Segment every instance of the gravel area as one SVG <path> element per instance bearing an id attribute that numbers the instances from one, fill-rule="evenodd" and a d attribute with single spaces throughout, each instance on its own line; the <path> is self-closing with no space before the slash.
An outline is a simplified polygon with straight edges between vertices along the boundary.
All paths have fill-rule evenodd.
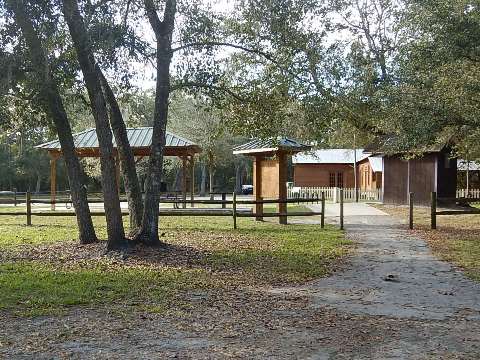
<path id="1" fill-rule="evenodd" d="M 413 236 L 394 218 L 384 215 L 351 215 L 346 221 L 346 234 L 357 243 L 356 251 L 344 268 L 328 278 L 317 280 L 301 286 L 284 288 L 259 287 L 231 289 L 223 291 L 209 290 L 185 294 L 178 309 L 162 314 L 143 312 L 136 308 L 126 308 L 118 304 L 108 308 L 76 308 L 62 315 L 27 318 L 4 314 L 0 331 L 0 357 L 11 359 L 91 358 L 102 359 L 163 359 L 167 358 L 190 359 L 431 359 L 480 359 L 480 285 L 469 280 L 459 271 L 449 264 L 434 257 L 423 240 Z"/>

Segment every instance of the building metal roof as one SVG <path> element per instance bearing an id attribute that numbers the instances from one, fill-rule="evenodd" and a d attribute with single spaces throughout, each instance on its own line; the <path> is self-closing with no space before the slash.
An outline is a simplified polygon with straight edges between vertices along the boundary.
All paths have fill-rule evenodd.
<path id="1" fill-rule="evenodd" d="M 141 127 L 137 128 L 127 128 L 127 135 L 131 148 L 146 148 L 151 146 L 152 137 L 153 131 L 152 127 Z M 95 128 L 91 128 L 78 133 L 73 134 L 74 142 L 76 149 L 89 148 L 98 148 L 99 146 L 98 140 Z M 167 131 L 166 136 L 166 147 L 178 147 L 197 146 L 196 144 L 189 140 Z M 61 148 L 59 140 L 58 139 L 35 146 L 37 148 L 51 150 L 60 150 Z M 115 139 L 113 136 L 113 146 L 116 147 Z"/>
<path id="2" fill-rule="evenodd" d="M 303 152 L 295 155 L 292 159 L 293 164 L 352 164 L 354 161 L 354 149 L 321 149 L 316 151 L 308 152 Z M 369 155 L 363 153 L 363 149 L 356 149 L 356 156 L 357 162 L 361 161 L 369 157 Z"/>
<path id="3" fill-rule="evenodd" d="M 368 159 L 373 172 L 383 172 L 383 161 L 382 156 L 369 156 Z"/>
<path id="4" fill-rule="evenodd" d="M 457 162 L 457 170 L 462 171 L 466 171 L 467 169 L 467 163 L 468 165 L 468 169 L 474 171 L 479 171 L 480 169 L 480 164 L 479 162 L 471 161 L 467 162 L 467 160 L 462 159 L 458 159 Z"/>
<path id="5" fill-rule="evenodd" d="M 274 152 L 280 150 L 295 152 L 304 151 L 310 149 L 310 146 L 302 143 L 296 140 L 288 138 L 271 138 L 267 139 L 255 139 L 247 143 L 233 147 L 233 154 L 242 154 L 265 153 Z"/>

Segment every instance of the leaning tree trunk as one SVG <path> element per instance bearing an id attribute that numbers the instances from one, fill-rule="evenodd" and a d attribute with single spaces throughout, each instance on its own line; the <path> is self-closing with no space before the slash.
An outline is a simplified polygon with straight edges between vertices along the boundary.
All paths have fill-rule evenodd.
<path id="1" fill-rule="evenodd" d="M 96 235 L 92 220 L 87 197 L 86 187 L 83 183 L 84 178 L 79 160 L 75 152 L 75 147 L 71 129 L 59 90 L 51 74 L 47 58 L 39 37 L 36 33 L 32 23 L 26 14 L 23 1 L 10 0 L 7 4 L 14 13 L 16 21 L 20 27 L 25 38 L 29 50 L 33 68 L 37 72 L 40 82 L 41 91 L 40 93 L 44 100 L 45 110 L 52 118 L 56 128 L 65 162 L 71 191 L 72 201 L 75 210 L 77 222 L 79 230 L 79 239 L 82 244 L 91 243 L 97 241 Z"/>
<path id="2" fill-rule="evenodd" d="M 130 228 L 132 231 L 137 229 L 141 226 L 142 214 L 143 210 L 142 193 L 136 170 L 135 159 L 128 138 L 127 131 L 119 105 L 113 92 L 108 82 L 97 65 L 97 70 L 104 89 L 106 100 L 108 101 L 110 110 L 110 124 L 115 138 L 120 159 L 121 167 L 129 209 L 130 217 Z"/>
<path id="3" fill-rule="evenodd" d="M 207 168 L 205 164 L 203 162 L 202 166 L 201 179 L 200 196 L 205 196 L 206 194 L 206 188 L 207 172 Z"/>
<path id="4" fill-rule="evenodd" d="M 151 246 L 158 246 L 162 244 L 159 239 L 158 234 L 159 212 L 159 206 L 161 183 L 163 172 L 163 152 L 165 144 L 165 139 L 168 110 L 168 105 L 170 90 L 170 66 L 172 55 L 171 49 L 172 39 L 176 9 L 176 0 L 166 0 L 164 10 L 163 20 L 160 21 L 154 4 L 152 0 L 144 0 L 145 9 L 156 38 L 156 62 L 157 72 L 154 117 L 153 122 L 153 131 L 148 173 L 147 185 L 141 231 L 136 235 L 136 240 Z"/>
<path id="5" fill-rule="evenodd" d="M 63 0 L 63 11 L 74 45 L 83 75 L 89 97 L 93 115 L 95 122 L 100 151 L 100 155 L 102 186 L 107 226 L 107 232 L 108 238 L 107 249 L 112 250 L 124 248 L 128 245 L 125 236 L 120 205 L 118 190 L 116 182 L 115 156 L 112 141 L 112 133 L 109 126 L 108 113 L 100 81 L 98 75 L 90 44 L 83 20 L 79 10 L 77 0 Z"/>

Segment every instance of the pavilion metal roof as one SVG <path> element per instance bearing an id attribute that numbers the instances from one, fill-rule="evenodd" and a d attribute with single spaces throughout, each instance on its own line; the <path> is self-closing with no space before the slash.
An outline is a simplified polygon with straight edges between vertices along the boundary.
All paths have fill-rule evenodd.
<path id="1" fill-rule="evenodd" d="M 311 147 L 296 140 L 284 137 L 286 138 L 279 138 L 257 139 L 251 140 L 251 141 L 233 148 L 233 153 L 236 154 L 261 153 L 272 152 L 280 150 L 297 152 L 302 151 L 309 150 Z"/>
<path id="2" fill-rule="evenodd" d="M 153 131 L 152 127 L 141 127 L 137 128 L 127 128 L 127 134 L 130 145 L 133 148 L 143 148 L 150 147 L 151 145 Z M 78 133 L 73 134 L 74 141 L 76 149 L 89 148 L 98 148 L 99 146 L 96 130 L 97 129 L 91 128 Z M 198 146 L 194 142 L 167 131 L 166 136 L 166 147 L 175 147 Z M 37 148 L 51 150 L 60 150 L 61 148 L 59 140 L 58 139 L 35 146 Z M 116 143 L 113 136 L 113 144 L 116 148 Z"/>

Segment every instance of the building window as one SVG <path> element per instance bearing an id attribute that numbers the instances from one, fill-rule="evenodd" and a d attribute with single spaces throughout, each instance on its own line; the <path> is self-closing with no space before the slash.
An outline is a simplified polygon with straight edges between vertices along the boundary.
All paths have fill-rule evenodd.
<path id="1" fill-rule="evenodd" d="M 343 173 L 339 172 L 338 174 L 337 172 L 337 187 L 343 188 Z"/>
<path id="2" fill-rule="evenodd" d="M 336 174 L 334 173 L 330 173 L 329 176 L 329 186 L 331 187 L 335 187 L 336 185 Z"/>

